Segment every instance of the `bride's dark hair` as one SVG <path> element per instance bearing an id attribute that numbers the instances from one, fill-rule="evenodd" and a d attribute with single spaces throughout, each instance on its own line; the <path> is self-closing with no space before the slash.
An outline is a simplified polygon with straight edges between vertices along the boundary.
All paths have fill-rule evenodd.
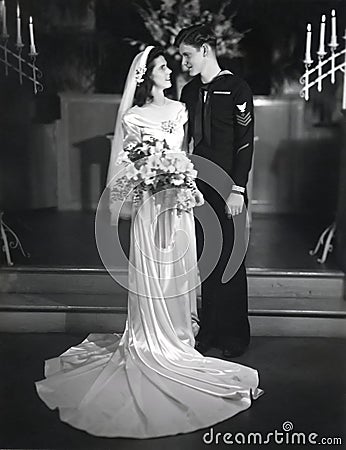
<path id="1" fill-rule="evenodd" d="M 144 79 L 142 83 L 136 87 L 134 99 L 134 105 L 141 106 L 145 104 L 153 98 L 151 94 L 153 83 L 152 79 L 150 77 L 151 74 L 155 65 L 155 59 L 160 56 L 164 56 L 164 52 L 163 48 L 159 47 L 154 47 L 149 53 L 147 60 L 146 67 L 147 69 L 144 75 Z"/>

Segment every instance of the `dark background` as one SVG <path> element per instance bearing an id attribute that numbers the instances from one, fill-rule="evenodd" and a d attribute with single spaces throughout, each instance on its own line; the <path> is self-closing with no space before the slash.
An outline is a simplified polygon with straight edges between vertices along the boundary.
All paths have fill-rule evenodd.
<path id="1" fill-rule="evenodd" d="M 66 90 L 92 91 L 106 93 L 121 93 L 129 65 L 137 49 L 125 42 L 124 38 L 129 37 L 153 44 L 152 40 L 135 5 L 145 6 L 145 1 L 112 0 L 28 0 L 21 3 L 23 26 L 27 23 L 29 14 L 34 17 L 35 25 L 36 43 L 40 53 L 39 62 L 44 71 L 45 95 Z M 246 33 L 240 44 L 244 57 L 228 61 L 223 61 L 223 65 L 245 77 L 250 84 L 255 95 L 266 95 L 279 91 L 284 78 L 295 79 L 302 73 L 305 43 L 306 23 L 311 22 L 313 26 L 313 54 L 317 49 L 321 13 L 327 14 L 327 25 L 326 36 L 329 37 L 330 11 L 334 7 L 337 11 L 339 36 L 345 24 L 346 9 L 345 0 L 233 0 L 226 11 L 237 15 L 233 18 L 235 29 Z M 10 34 L 15 35 L 15 16 L 16 0 L 7 0 L 8 27 Z M 222 2 L 218 0 L 201 0 L 202 6 L 212 11 L 216 11 Z M 28 41 L 27 30 L 23 29 L 24 41 Z M 88 71 L 96 76 L 86 81 Z M 93 11 L 94 21 L 90 19 L 89 8 Z M 159 5 L 159 1 L 153 0 L 152 5 Z"/>
<path id="2" fill-rule="evenodd" d="M 131 38 L 153 44 L 152 39 L 143 22 L 136 5 L 146 6 L 145 0 L 130 1 L 126 0 L 28 0 L 21 2 L 22 32 L 25 45 L 23 53 L 26 58 L 28 47 L 28 19 L 30 14 L 34 17 L 36 47 L 39 53 L 37 63 L 43 73 L 44 91 L 35 96 L 30 82 L 26 79 L 21 87 L 18 82 L 18 75 L 12 70 L 6 78 L 0 64 L 0 205 L 7 210 L 30 207 L 29 196 L 33 176 L 28 169 L 33 162 L 32 152 L 35 142 L 32 136 L 35 126 L 52 124 L 61 117 L 59 93 L 72 91 L 83 94 L 106 93 L 121 94 L 129 66 L 138 49 L 129 45 L 125 38 Z M 326 39 L 328 43 L 330 32 L 330 12 L 333 7 L 337 10 L 339 44 L 343 46 L 344 42 L 341 38 L 346 22 L 346 0 L 233 0 L 226 12 L 235 15 L 233 21 L 235 28 L 245 34 L 239 45 L 244 57 L 221 62 L 223 66 L 244 77 L 250 85 L 255 95 L 267 96 L 271 99 L 280 98 L 285 95 L 284 86 L 291 82 L 294 87 L 304 70 L 303 61 L 305 49 L 306 23 L 311 21 L 313 28 L 313 58 L 317 49 L 321 14 L 327 14 Z M 316 125 L 329 127 L 325 132 L 333 135 L 331 120 L 333 109 L 340 110 L 335 101 L 335 87 L 331 88 L 325 81 L 322 94 L 317 94 L 316 89 L 311 92 L 312 99 L 305 108 L 318 110 L 317 118 L 312 120 Z M 14 50 L 16 30 L 16 0 L 7 0 L 7 22 L 10 35 L 9 46 Z M 202 7 L 216 12 L 222 2 L 218 0 L 201 0 Z M 47 155 L 42 148 L 42 155 L 37 151 L 36 159 L 41 163 L 44 177 L 49 172 L 43 159 Z M 271 121 L 268 115 L 266 136 L 274 136 Z M 338 183 L 338 174 L 330 172 L 333 182 L 328 181 L 327 188 Z M 41 192 L 44 188 L 39 186 L 39 178 L 35 176 L 36 189 Z M 308 157 L 302 166 L 309 170 L 311 162 Z M 327 210 L 334 210 L 334 205 L 327 201 Z M 299 100 L 299 94 L 296 90 L 291 97 Z M 160 0 L 152 0 L 152 5 L 160 5 Z M 325 163 L 318 164 L 324 174 Z M 56 147 L 58 153 L 61 143 L 57 142 Z M 337 165 L 337 156 L 331 158 Z M 323 158 L 329 158 L 323 150 Z M 338 149 L 332 149 L 337 154 Z"/>

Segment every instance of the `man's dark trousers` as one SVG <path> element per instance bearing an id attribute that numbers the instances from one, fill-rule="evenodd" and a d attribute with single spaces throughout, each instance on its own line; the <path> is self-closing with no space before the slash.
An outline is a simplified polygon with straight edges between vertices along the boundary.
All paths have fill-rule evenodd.
<path id="1" fill-rule="evenodd" d="M 229 281 L 223 283 L 222 278 L 231 256 L 234 240 L 234 223 L 237 223 L 237 230 L 241 230 L 237 234 L 237 239 L 243 239 L 242 246 L 246 245 L 244 231 L 246 223 L 246 212 L 244 208 L 242 213 L 233 219 L 227 217 L 225 210 L 225 202 L 218 193 L 204 182 L 198 181 L 198 187 L 204 196 L 207 203 L 212 207 L 215 212 L 222 231 L 222 242 L 221 253 L 215 267 L 209 275 L 211 263 L 215 264 L 215 258 L 206 258 L 198 264 L 202 281 L 202 301 L 200 331 L 197 340 L 208 345 L 214 345 L 219 348 L 231 349 L 235 346 L 247 348 L 250 338 L 250 330 L 248 318 L 248 288 L 244 260 L 237 262 L 237 257 L 232 255 L 231 267 L 240 265 Z M 208 251 L 215 248 L 215 244 L 221 246 L 220 237 L 206 231 L 205 236 L 202 229 L 203 223 L 203 218 L 200 222 L 196 219 L 197 250 L 199 260 L 204 248 L 208 257 Z M 224 275 L 231 273 L 229 268 Z M 203 217 L 203 210 L 200 216 Z"/>

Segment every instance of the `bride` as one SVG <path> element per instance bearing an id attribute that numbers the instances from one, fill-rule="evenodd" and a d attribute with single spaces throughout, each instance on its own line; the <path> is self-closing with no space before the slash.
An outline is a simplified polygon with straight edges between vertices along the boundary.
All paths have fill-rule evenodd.
<path id="1" fill-rule="evenodd" d="M 128 199 L 120 208 L 118 200 L 111 204 L 113 219 L 132 217 L 129 265 L 128 313 L 125 330 L 122 336 L 114 334 L 90 334 L 84 341 L 45 363 L 45 379 L 35 383 L 38 395 L 50 409 L 58 409 L 62 421 L 96 436 L 113 437 L 149 438 L 186 433 L 214 425 L 250 407 L 252 401 L 263 393 L 258 387 L 258 375 L 256 370 L 239 364 L 201 355 L 194 348 L 198 325 L 196 302 L 197 270 L 194 219 L 193 213 L 187 210 L 178 215 L 177 209 L 168 207 L 172 198 L 164 190 L 152 197 L 145 191 L 140 205 Z M 115 187 L 123 149 L 132 144 L 140 143 L 145 136 L 166 140 L 170 151 L 183 152 L 186 146 L 184 128 L 188 119 L 185 105 L 164 97 L 164 90 L 171 86 L 169 69 L 160 48 L 149 46 L 135 57 L 128 75 L 118 115 L 112 149 L 108 179 L 110 188 Z M 198 190 L 194 190 L 196 205 L 203 204 L 203 198 Z"/>

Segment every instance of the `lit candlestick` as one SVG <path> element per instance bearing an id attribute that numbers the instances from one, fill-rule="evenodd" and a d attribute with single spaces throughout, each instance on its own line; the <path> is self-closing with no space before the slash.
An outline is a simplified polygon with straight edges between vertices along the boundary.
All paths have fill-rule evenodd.
<path id="1" fill-rule="evenodd" d="M 333 9 L 331 13 L 332 17 L 331 18 L 331 40 L 330 45 L 331 47 L 335 47 L 338 45 L 337 40 L 336 20 L 336 13 L 334 9 Z"/>
<path id="2" fill-rule="evenodd" d="M 346 110 L 346 29 L 345 27 L 345 32 L 343 38 L 345 41 L 345 54 L 344 54 L 345 70 L 342 72 L 344 73 L 343 80 L 343 91 L 342 108 L 344 110 Z"/>
<path id="3" fill-rule="evenodd" d="M 307 24 L 306 44 L 305 58 L 304 62 L 307 64 L 311 64 L 313 61 L 311 57 L 311 48 L 312 32 L 312 28 L 310 23 Z"/>
<path id="4" fill-rule="evenodd" d="M 7 28 L 6 11 L 6 9 L 5 0 L 3 0 L 1 4 L 1 9 L 2 27 L 2 37 L 8 37 Z"/>
<path id="5" fill-rule="evenodd" d="M 30 41 L 30 53 L 34 54 L 36 51 L 34 39 L 34 35 L 33 20 L 31 15 L 29 19 L 29 23 Z"/>
<path id="6" fill-rule="evenodd" d="M 326 54 L 325 49 L 325 38 L 326 16 L 324 15 L 322 15 L 322 19 L 320 27 L 320 42 L 319 46 L 318 55 L 322 57 Z"/>
<path id="7" fill-rule="evenodd" d="M 17 3 L 17 46 L 21 46 L 23 45 L 21 33 L 21 25 L 20 8 L 19 3 Z"/>
<path id="8" fill-rule="evenodd" d="M 331 83 L 335 85 L 335 51 L 338 45 L 337 41 L 336 20 L 336 14 L 334 8 L 331 12 L 331 40 L 329 45 L 331 49 L 332 54 L 331 57 Z"/>

